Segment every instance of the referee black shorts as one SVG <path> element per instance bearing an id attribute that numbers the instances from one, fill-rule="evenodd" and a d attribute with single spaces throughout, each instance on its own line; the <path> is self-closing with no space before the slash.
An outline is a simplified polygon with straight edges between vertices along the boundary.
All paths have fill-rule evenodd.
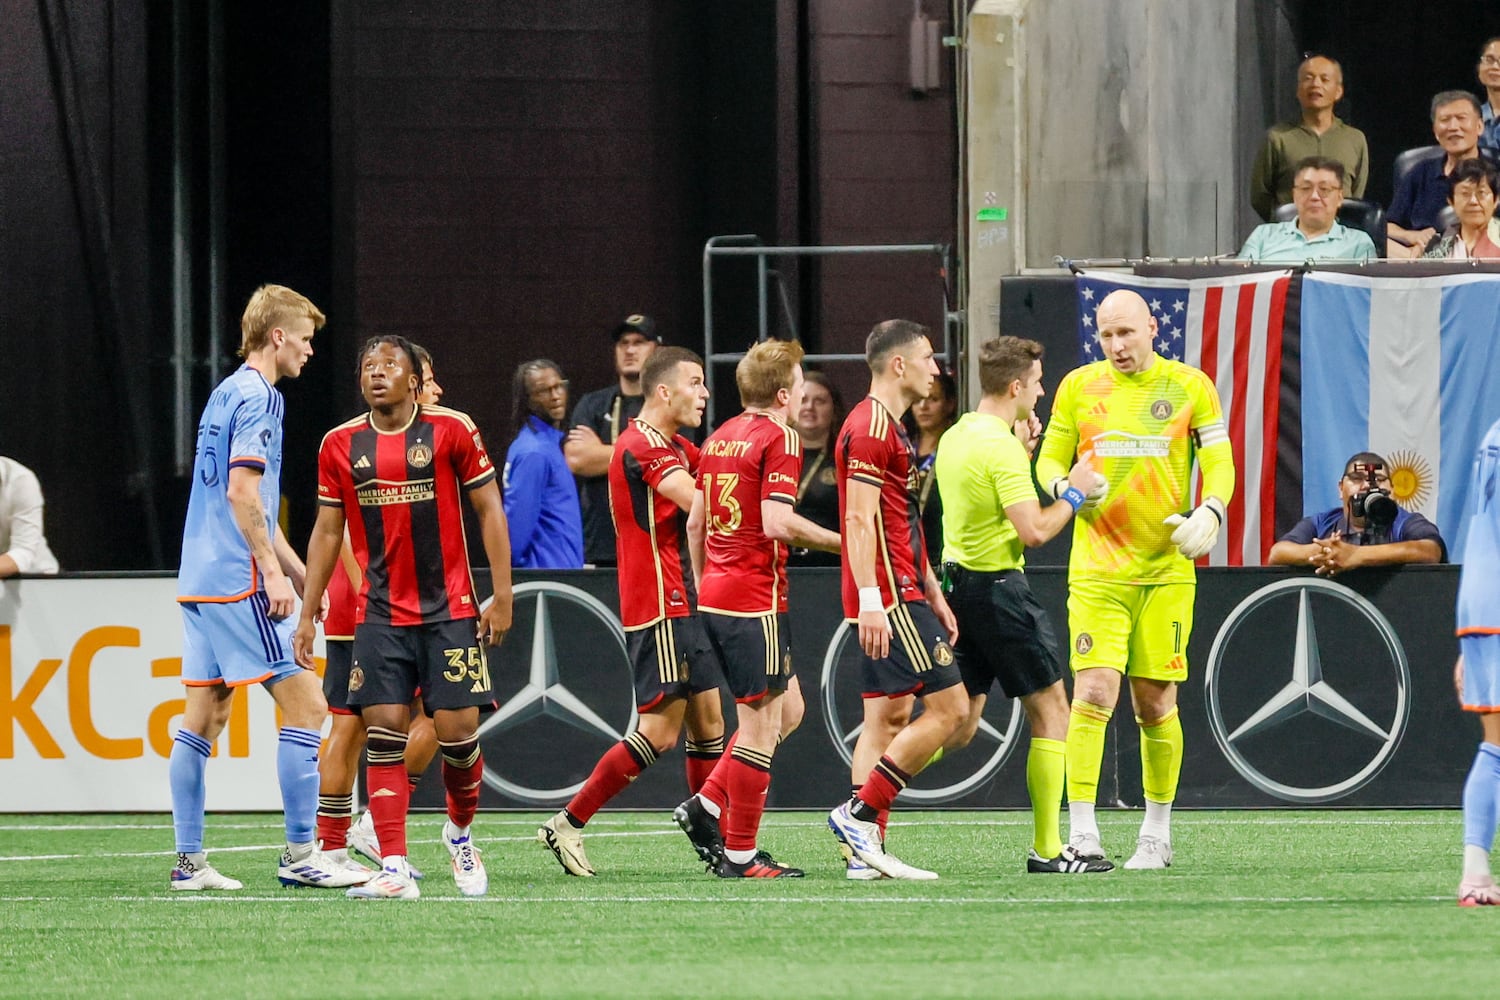
<path id="1" fill-rule="evenodd" d="M 1023 572 L 1018 569 L 991 572 L 967 570 L 953 562 L 944 564 L 945 592 L 959 625 L 958 664 L 969 696 L 986 694 L 996 680 L 1007 697 L 1019 698 L 1042 690 L 1062 679 L 1062 664 L 1049 618 L 1031 591 Z"/>

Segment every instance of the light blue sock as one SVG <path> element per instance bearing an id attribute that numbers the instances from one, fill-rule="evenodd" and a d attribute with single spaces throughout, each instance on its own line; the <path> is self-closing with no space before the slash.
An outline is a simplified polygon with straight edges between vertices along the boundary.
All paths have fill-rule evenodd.
<path id="1" fill-rule="evenodd" d="M 1492 849 L 1497 823 L 1497 810 L 1500 806 L 1500 746 L 1481 742 L 1465 784 L 1463 794 L 1464 844 L 1488 851 Z"/>
<path id="2" fill-rule="evenodd" d="M 283 800 L 286 837 L 288 844 L 308 843 L 314 839 L 319 782 L 318 757 L 321 735 L 319 731 L 285 726 L 280 729 L 277 760 L 278 778 Z"/>
<path id="3" fill-rule="evenodd" d="M 169 778 L 177 853 L 200 853 L 203 849 L 204 812 L 206 790 L 205 777 L 206 763 L 212 751 L 212 745 L 201 736 L 185 729 L 180 729 L 175 736 L 169 758 Z"/>

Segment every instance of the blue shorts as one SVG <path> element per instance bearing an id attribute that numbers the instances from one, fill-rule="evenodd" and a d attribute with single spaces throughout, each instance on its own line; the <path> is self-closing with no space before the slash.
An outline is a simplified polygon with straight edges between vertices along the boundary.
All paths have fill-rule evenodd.
<path id="1" fill-rule="evenodd" d="M 293 618 L 273 622 L 268 616 L 268 599 L 262 591 L 240 601 L 221 603 L 182 603 L 184 633 L 181 680 L 187 686 L 209 686 L 221 683 L 230 687 L 275 681 L 302 670 L 292 658 Z"/>
<path id="2" fill-rule="evenodd" d="M 1461 705 L 1464 710 L 1485 713 L 1500 712 L 1500 634 L 1475 634 L 1460 636 L 1460 647 L 1464 660 L 1464 679 Z"/>

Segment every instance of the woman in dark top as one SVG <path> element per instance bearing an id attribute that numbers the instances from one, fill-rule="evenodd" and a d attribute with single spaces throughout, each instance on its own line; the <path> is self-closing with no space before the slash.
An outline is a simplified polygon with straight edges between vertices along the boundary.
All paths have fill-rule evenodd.
<path id="1" fill-rule="evenodd" d="M 845 416 L 841 394 L 822 372 L 809 371 L 805 373 L 804 396 L 796 420 L 803 451 L 803 466 L 797 494 L 796 512 L 820 526 L 841 533 L 836 474 L 832 463 L 833 439 Z M 800 566 L 840 566 L 839 554 L 798 548 L 789 553 L 789 564 Z"/>
<path id="2" fill-rule="evenodd" d="M 932 472 L 940 437 L 956 422 L 958 401 L 956 379 L 944 368 L 935 379 L 928 396 L 914 404 L 902 421 L 916 448 L 919 500 L 925 542 L 930 562 L 940 568 L 943 539 L 941 501 Z"/>

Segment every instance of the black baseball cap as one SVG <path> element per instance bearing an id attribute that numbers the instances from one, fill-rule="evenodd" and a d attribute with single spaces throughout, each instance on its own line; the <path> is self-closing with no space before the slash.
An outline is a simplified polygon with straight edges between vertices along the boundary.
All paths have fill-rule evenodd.
<path id="1" fill-rule="evenodd" d="M 620 322 L 612 331 L 612 337 L 616 341 L 626 333 L 635 332 L 648 339 L 660 344 L 663 340 L 656 330 L 656 325 L 650 317 L 643 314 L 632 314 Z"/>

